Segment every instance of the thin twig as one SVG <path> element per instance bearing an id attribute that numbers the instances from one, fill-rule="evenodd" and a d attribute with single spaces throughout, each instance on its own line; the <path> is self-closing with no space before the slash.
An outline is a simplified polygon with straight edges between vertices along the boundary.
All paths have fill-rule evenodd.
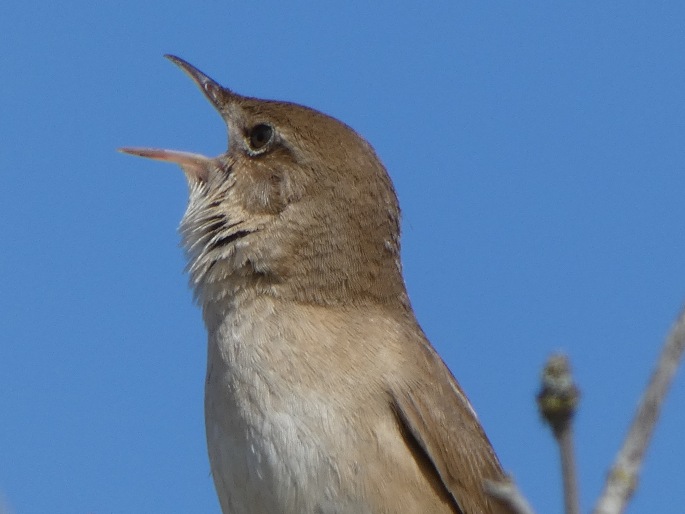
<path id="1" fill-rule="evenodd" d="M 566 514 L 579 514 L 579 499 L 575 466 L 572 424 L 573 418 L 577 409 L 580 395 L 578 389 L 574 383 L 567 357 L 563 355 L 553 355 L 547 362 L 543 371 L 541 389 L 537 398 L 539 410 L 544 419 L 551 427 L 556 440 L 559 446 L 561 459 L 565 509 Z"/>
<path id="2" fill-rule="evenodd" d="M 572 423 L 567 423 L 569 424 L 560 431 L 556 438 L 559 446 L 561 458 L 564 492 L 565 512 L 568 514 L 579 514 L 579 500 L 576 469 L 575 464 L 575 456 L 573 440 L 573 434 Z"/>
<path id="3" fill-rule="evenodd" d="M 635 416 L 623 445 L 616 458 L 608 477 L 602 494 L 597 502 L 593 514 L 622 514 L 637 485 L 639 472 L 647 447 L 655 426 L 664 400 L 685 348 L 685 310 L 683 310 L 672 328 L 664 345 L 656 367 L 645 392 L 638 406 Z"/>
<path id="4" fill-rule="evenodd" d="M 485 488 L 488 494 L 500 501 L 508 505 L 512 510 L 514 514 L 535 514 L 532 508 L 525 498 L 518 489 L 513 481 L 498 482 L 487 480 L 485 482 Z"/>

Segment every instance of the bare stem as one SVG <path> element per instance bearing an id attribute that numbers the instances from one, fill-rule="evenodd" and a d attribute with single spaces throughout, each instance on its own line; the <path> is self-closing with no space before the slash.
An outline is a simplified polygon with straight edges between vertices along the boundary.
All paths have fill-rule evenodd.
<path id="1" fill-rule="evenodd" d="M 579 514 L 579 499 L 575 466 L 572 423 L 579 401 L 579 391 L 574 383 L 567 357 L 563 355 L 553 355 L 547 362 L 543 371 L 541 390 L 537 398 L 539 410 L 545 421 L 550 425 L 560 450 L 564 490 L 565 514 Z"/>
<path id="2" fill-rule="evenodd" d="M 485 487 L 488 494 L 509 506 L 514 514 L 535 514 L 532 508 L 518 489 L 513 481 L 498 482 L 486 480 Z"/>
<path id="3" fill-rule="evenodd" d="M 608 477 L 603 491 L 592 514 L 619 514 L 623 512 L 637 485 L 640 468 L 650 439 L 659 416 L 660 410 L 685 348 L 685 310 L 683 310 L 671 330 L 664 345 L 656 367 L 653 372 L 646 390 L 642 397 L 624 443 L 615 460 Z"/>
<path id="4" fill-rule="evenodd" d="M 569 422 L 567 426 L 557 434 L 555 434 L 560 450 L 564 491 L 565 512 L 568 514 L 579 514 L 579 500 L 573 438 L 572 424 Z"/>

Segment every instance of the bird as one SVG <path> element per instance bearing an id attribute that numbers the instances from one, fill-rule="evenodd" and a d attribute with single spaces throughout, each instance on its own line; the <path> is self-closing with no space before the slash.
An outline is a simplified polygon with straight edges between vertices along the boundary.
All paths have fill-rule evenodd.
<path id="1" fill-rule="evenodd" d="M 167 55 L 201 90 L 228 125 L 228 151 L 215 157 L 174 150 L 136 147 L 120 148 L 122 152 L 180 165 L 188 182 L 189 201 L 179 229 L 187 258 L 187 273 L 208 334 L 205 392 L 205 425 L 210 467 L 222 511 L 226 514 L 279 513 L 398 513 L 503 514 L 513 512 L 486 492 L 486 481 L 504 482 L 507 477 L 466 395 L 423 332 L 412 309 L 404 281 L 400 256 L 400 209 L 391 178 L 370 144 L 349 126 L 321 112 L 293 103 L 247 97 L 228 89 L 179 57 Z"/>

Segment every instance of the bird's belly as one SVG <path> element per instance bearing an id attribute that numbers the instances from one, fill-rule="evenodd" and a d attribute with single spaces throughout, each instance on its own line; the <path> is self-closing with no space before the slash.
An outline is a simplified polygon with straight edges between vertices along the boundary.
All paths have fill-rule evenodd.
<path id="1" fill-rule="evenodd" d="M 293 438 L 291 426 L 281 430 L 269 421 L 264 420 L 264 431 L 245 426 L 242 437 L 237 437 L 208 416 L 207 423 L 207 433 L 212 471 L 220 502 L 225 513 L 302 513 L 365 512 L 369 510 L 360 506 L 358 500 L 348 501 L 348 508 L 343 508 L 344 496 L 340 494 L 340 481 L 336 476 L 335 467 L 325 463 L 325 456 L 316 454 L 318 449 L 309 447 Z"/>
<path id="2" fill-rule="evenodd" d="M 289 389 L 283 376 L 274 376 L 275 371 L 257 366 L 240 366 L 222 360 L 209 363 L 205 402 L 206 431 L 212 474 L 224 513 L 358 513 L 371 512 L 352 484 L 341 481 L 341 461 L 344 474 L 349 478 L 349 465 L 355 458 L 348 453 L 355 445 L 340 428 L 345 426 L 345 415 L 335 410 L 330 399 L 316 392 Z"/>

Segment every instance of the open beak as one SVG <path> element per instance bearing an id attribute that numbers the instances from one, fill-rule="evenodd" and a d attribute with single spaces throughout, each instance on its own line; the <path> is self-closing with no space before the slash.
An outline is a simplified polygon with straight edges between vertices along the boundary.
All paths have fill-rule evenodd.
<path id="1" fill-rule="evenodd" d="M 232 96 L 236 96 L 231 91 L 221 86 L 215 81 L 183 59 L 168 54 L 164 56 L 175 64 L 191 78 L 219 112 L 222 113 L 222 107 L 226 106 L 230 101 Z"/>
<path id="2" fill-rule="evenodd" d="M 180 151 L 161 149 L 130 147 L 118 148 L 120 152 L 161 161 L 176 163 L 182 168 L 188 179 L 193 179 L 204 182 L 207 180 L 209 170 L 213 164 L 213 159 L 200 154 Z"/>
<path id="3" fill-rule="evenodd" d="M 148 148 L 126 147 L 118 149 L 120 152 L 161 161 L 176 163 L 182 168 L 188 179 L 193 179 L 197 181 L 206 181 L 210 170 L 215 164 L 213 159 L 200 154 L 172 150 Z M 222 114 L 222 108 L 229 104 L 234 93 L 222 87 L 215 81 L 181 58 L 171 55 L 164 55 L 171 61 L 184 71 L 197 85 L 218 111 Z"/>

